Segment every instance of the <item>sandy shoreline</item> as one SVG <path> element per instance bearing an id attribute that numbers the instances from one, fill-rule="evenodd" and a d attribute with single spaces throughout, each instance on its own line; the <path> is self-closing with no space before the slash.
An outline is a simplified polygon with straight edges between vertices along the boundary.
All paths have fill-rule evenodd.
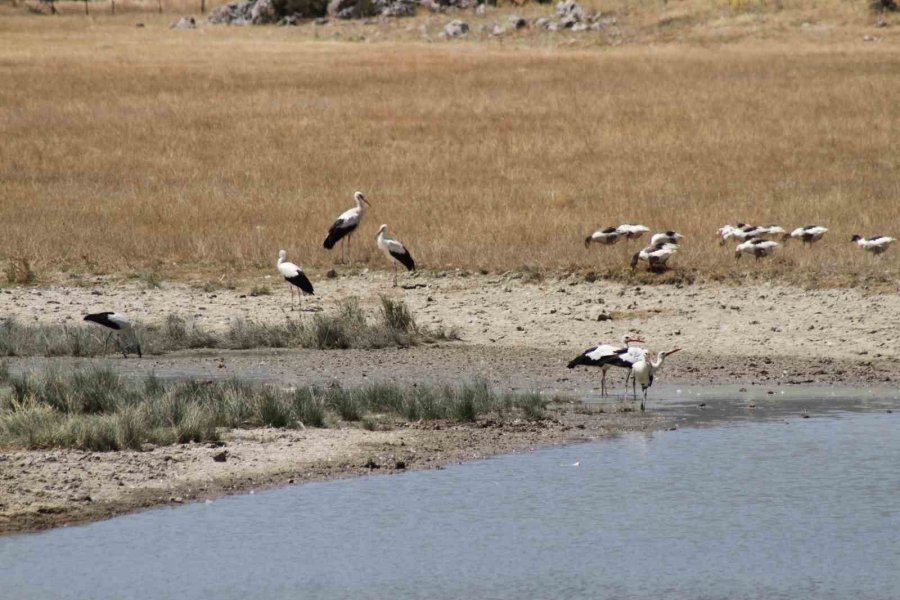
<path id="1" fill-rule="evenodd" d="M 870 295 L 851 289 L 809 291 L 775 286 L 627 286 L 569 278 L 528 284 L 515 276 L 419 277 L 419 289 L 391 289 L 387 273 L 373 273 L 317 282 L 318 297 L 308 304 L 327 311 L 343 299 L 354 295 L 371 311 L 381 293 L 404 298 L 422 325 L 457 329 L 463 341 L 405 349 L 325 351 L 303 350 L 195 351 L 133 359 L 8 358 L 13 370 L 106 364 L 128 375 L 216 378 L 233 376 L 289 386 L 341 382 L 349 386 L 379 381 L 440 383 L 480 375 L 498 387 L 591 396 L 599 389 L 599 373 L 590 369 L 566 370 L 566 361 L 598 340 L 617 340 L 625 331 L 641 334 L 651 349 L 685 348 L 665 367 L 660 383 L 709 384 L 735 383 L 775 390 L 809 384 L 892 385 L 892 373 L 900 359 L 900 295 Z M 588 414 L 574 406 L 557 406 L 545 423 L 414 424 L 383 432 L 358 429 L 236 431 L 226 434 L 224 448 L 198 444 L 157 448 L 144 452 L 93 453 L 76 451 L 0 451 L 0 534 L 33 530 L 108 517 L 163 504 L 195 501 L 239 492 L 313 480 L 437 467 L 492 455 L 634 431 L 650 431 L 671 425 L 671 414 L 620 412 L 624 404 L 615 398 L 603 407 L 610 412 Z M 91 310 L 117 309 L 148 323 L 174 313 L 192 317 L 211 331 L 225 326 L 236 316 L 272 323 L 283 318 L 288 293 L 254 297 L 239 289 L 207 292 L 182 284 L 165 284 L 159 289 L 101 282 L 90 288 L 13 289 L 0 291 L 0 315 L 26 322 L 69 323 Z M 671 399 L 661 384 L 651 392 L 651 402 L 661 406 Z M 610 384 L 619 392 L 623 373 L 613 372 Z M 225 450 L 225 463 L 212 459 Z"/>

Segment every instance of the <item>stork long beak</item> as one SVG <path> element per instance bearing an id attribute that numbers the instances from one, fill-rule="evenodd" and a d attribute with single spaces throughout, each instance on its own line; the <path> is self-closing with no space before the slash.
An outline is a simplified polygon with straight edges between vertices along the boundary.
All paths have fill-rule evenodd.
<path id="1" fill-rule="evenodd" d="M 629 342 L 646 343 L 644 340 L 636 338 L 629 338 Z"/>
<path id="2" fill-rule="evenodd" d="M 667 356 L 678 352 L 681 351 L 681 348 L 676 348 L 672 350 L 667 352 L 666 353 Z"/>
<path id="3" fill-rule="evenodd" d="M 364 195 L 362 195 L 361 198 L 364 203 L 371 207 L 372 205 Z"/>

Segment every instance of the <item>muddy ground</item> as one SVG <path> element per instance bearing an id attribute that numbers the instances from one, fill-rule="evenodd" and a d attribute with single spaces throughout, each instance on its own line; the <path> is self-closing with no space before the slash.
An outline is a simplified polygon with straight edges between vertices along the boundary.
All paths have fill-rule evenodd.
<path id="1" fill-rule="evenodd" d="M 325 351 L 304 350 L 196 351 L 130 359 L 13 358 L 8 361 L 14 370 L 42 369 L 50 365 L 108 364 L 130 375 L 154 372 L 163 377 L 241 377 L 287 386 L 338 383 L 349 385 L 379 381 L 437 383 L 481 375 L 502 388 L 540 390 L 596 399 L 600 374 L 590 369 L 566 370 L 566 362 L 596 341 L 616 341 L 626 332 L 640 334 L 652 350 L 683 348 L 660 373 L 661 383 L 733 383 L 775 390 L 810 384 L 843 384 L 891 387 L 900 354 L 900 294 L 872 294 L 853 289 L 809 290 L 768 285 L 730 287 L 709 285 L 632 287 L 571 277 L 526 283 L 520 276 L 447 275 L 410 278 L 411 289 L 391 288 L 388 274 L 364 273 L 316 282 L 317 298 L 306 301 L 299 318 L 311 318 L 312 311 L 332 309 L 343 298 L 357 295 L 365 308 L 374 311 L 379 293 L 406 300 L 421 325 L 457 330 L 462 340 L 406 349 Z M 144 452 L 90 453 L 75 451 L 0 451 L 0 533 L 24 531 L 107 517 L 165 503 L 177 503 L 301 481 L 425 468 L 627 431 L 649 431 L 672 424 L 661 412 L 621 412 L 635 405 L 616 398 L 603 402 L 604 412 L 586 411 L 579 405 L 557 405 L 545 423 L 414 424 L 377 432 L 354 428 L 294 431 L 260 430 L 230 432 L 223 448 L 194 444 L 151 449 Z M 288 296 L 275 279 L 264 278 L 233 290 L 204 291 L 188 284 L 163 284 L 161 288 L 103 280 L 81 287 L 0 290 L 0 315 L 28 322 L 76 323 L 86 311 L 119 310 L 148 323 L 173 313 L 192 317 L 211 331 L 225 326 L 236 316 L 270 323 L 285 318 Z M 659 384 L 651 392 L 651 404 L 666 405 L 672 390 Z M 247 294 L 249 286 L 270 285 L 277 294 L 257 296 Z M 619 394 L 625 374 L 613 371 L 610 383 Z M 225 462 L 212 458 L 225 450 Z"/>

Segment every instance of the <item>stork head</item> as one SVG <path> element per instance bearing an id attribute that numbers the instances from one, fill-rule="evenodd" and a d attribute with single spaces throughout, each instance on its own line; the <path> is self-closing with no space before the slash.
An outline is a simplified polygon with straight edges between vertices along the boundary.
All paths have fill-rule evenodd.
<path id="1" fill-rule="evenodd" d="M 740 259 L 742 254 L 742 250 L 739 244 L 739 246 L 735 251 L 735 258 L 736 260 Z"/>
<path id="2" fill-rule="evenodd" d="M 862 239 L 861 235 L 855 234 L 851 237 L 851 242 L 857 242 L 857 241 Z"/>
<path id="3" fill-rule="evenodd" d="M 282 261 L 286 258 L 286 251 L 282 249 L 282 250 L 279 251 L 279 260 Z"/>
<path id="4" fill-rule="evenodd" d="M 791 238 L 791 234 L 786 232 L 787 233 L 783 233 L 782 238 L 782 243 L 784 243 L 790 240 Z"/>
<path id="5" fill-rule="evenodd" d="M 637 337 L 635 337 L 630 334 L 625 334 L 622 338 L 623 343 L 627 346 L 631 343 L 644 343 L 644 340 Z"/>
<path id="6" fill-rule="evenodd" d="M 377 236 L 381 236 L 382 234 L 386 233 L 388 227 L 386 224 L 382 224 L 379 229 L 377 235 Z"/>
<path id="7" fill-rule="evenodd" d="M 362 192 L 358 191 L 357 190 L 354 194 L 354 198 L 357 203 L 361 206 L 363 202 L 364 203 L 370 206 L 371 206 L 370 202 L 365 197 Z"/>

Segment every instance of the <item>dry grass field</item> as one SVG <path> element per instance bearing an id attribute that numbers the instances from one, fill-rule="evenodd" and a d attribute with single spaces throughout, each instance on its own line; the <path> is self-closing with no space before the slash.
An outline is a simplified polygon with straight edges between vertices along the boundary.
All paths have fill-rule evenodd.
<path id="1" fill-rule="evenodd" d="M 320 246 L 333 217 L 352 205 L 352 192 L 363 190 L 374 204 L 355 243 L 356 257 L 376 268 L 389 267 L 373 245 L 378 224 L 387 223 L 426 268 L 590 270 L 623 276 L 633 245 L 585 249 L 581 241 L 594 228 L 631 221 L 688 236 L 673 264 L 677 276 L 739 279 L 755 272 L 809 285 L 896 282 L 900 269 L 900 247 L 875 260 L 849 244 L 851 233 L 900 235 L 899 114 L 900 37 L 891 28 L 875 29 L 862 5 L 824 2 L 830 21 L 816 22 L 812 9 L 769 14 L 740 1 L 724 14 L 716 2 L 628 3 L 617 0 L 620 35 L 529 32 L 499 40 L 475 33 L 466 40 L 449 42 L 437 36 L 449 15 L 430 15 L 382 24 L 170 30 L 176 14 L 153 15 L 154 2 L 113 17 L 79 15 L 80 4 L 62 5 L 65 16 L 42 17 L 0 7 L 0 262 L 27 258 L 41 280 L 64 271 L 104 273 L 157 271 L 171 277 L 200 272 L 246 273 L 273 267 L 279 247 L 304 267 L 328 267 L 338 258 Z M 736 261 L 714 238 L 717 227 L 738 220 L 794 226 L 824 223 L 832 232 L 811 251 L 792 244 L 771 262 Z M 524 8 L 527 15 L 549 14 L 551 6 Z M 503 11 L 469 22 L 506 19 Z"/>

